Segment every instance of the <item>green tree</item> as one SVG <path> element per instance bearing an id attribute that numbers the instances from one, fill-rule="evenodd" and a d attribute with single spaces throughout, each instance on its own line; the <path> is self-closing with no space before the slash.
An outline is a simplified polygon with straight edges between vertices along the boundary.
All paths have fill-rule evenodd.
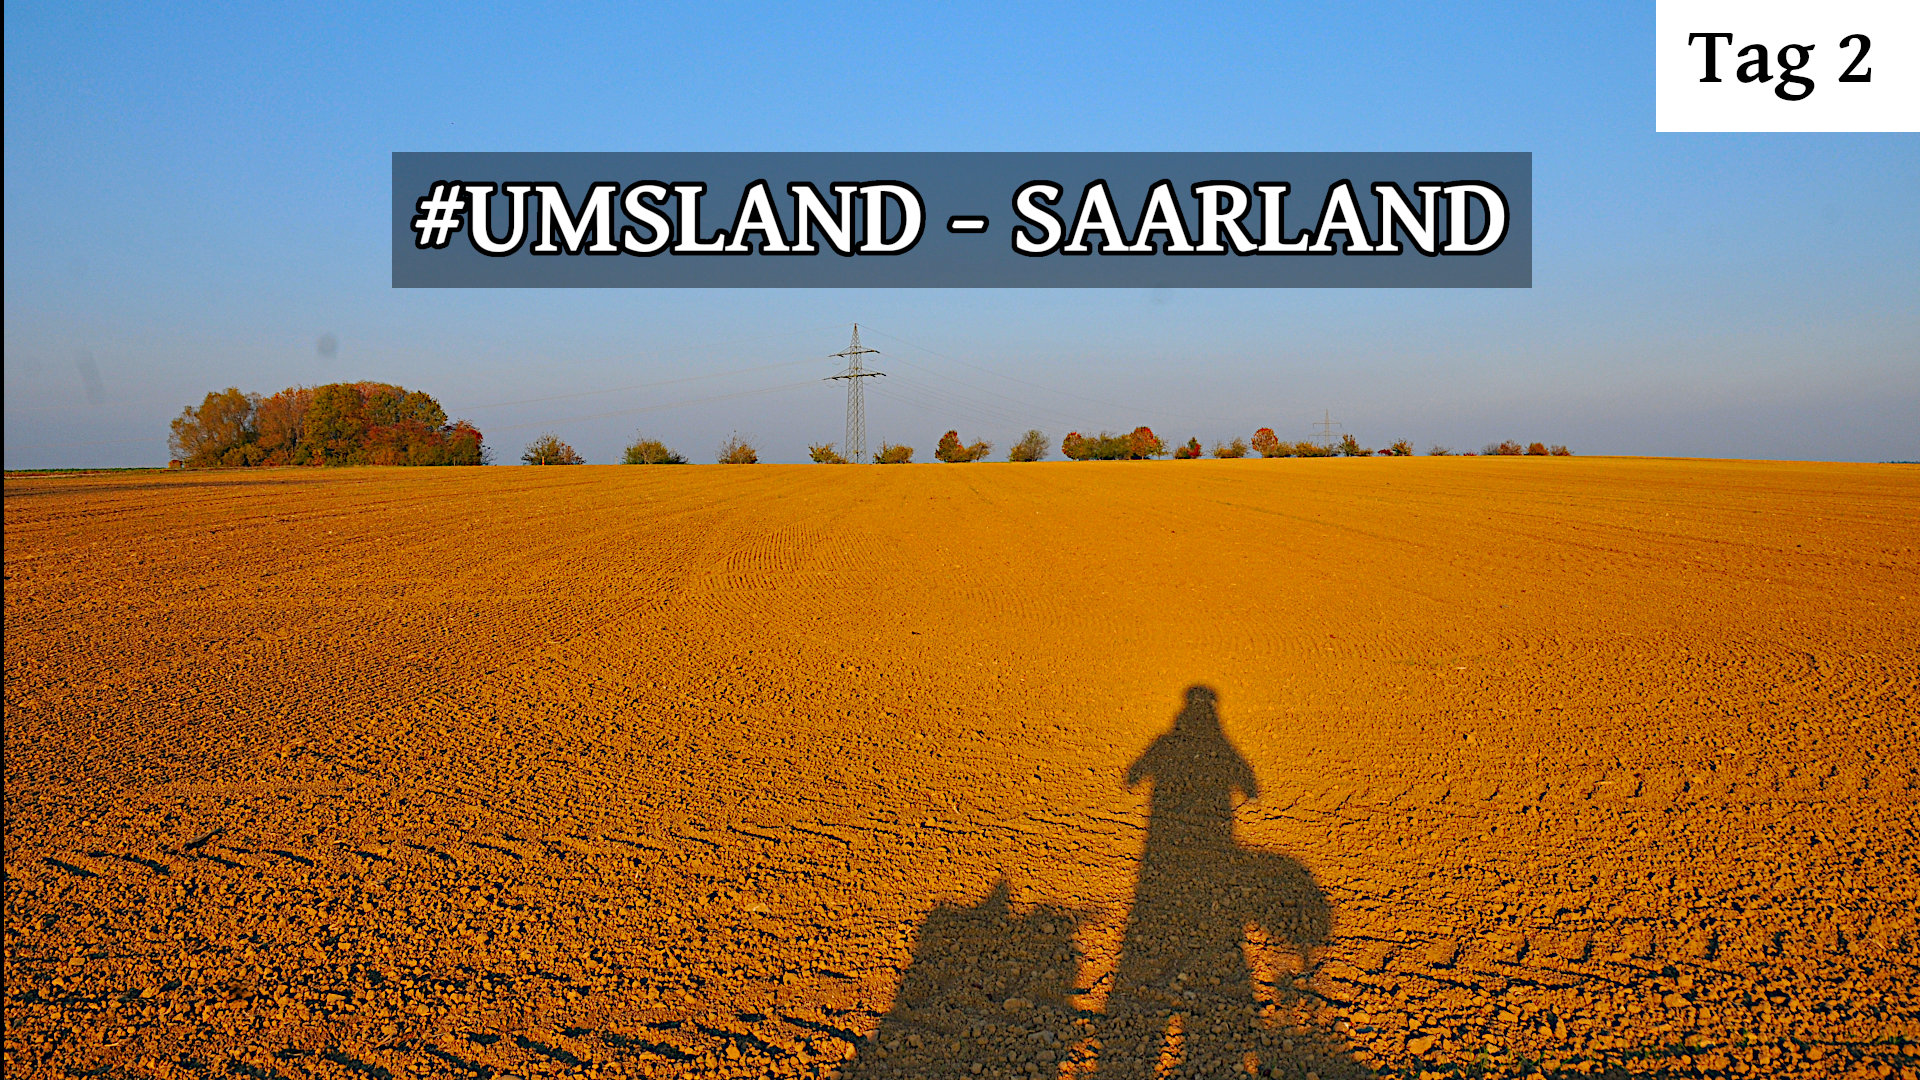
<path id="1" fill-rule="evenodd" d="M 1010 448 L 1008 460 L 1012 462 L 1034 462 L 1042 460 L 1048 452 L 1046 434 L 1038 429 L 1030 429 Z"/>
<path id="2" fill-rule="evenodd" d="M 623 463 L 631 465 L 656 464 L 682 464 L 687 461 L 683 456 L 671 450 L 660 440 L 646 438 L 637 434 L 634 441 L 624 449 Z"/>
<path id="3" fill-rule="evenodd" d="M 370 424 L 366 402 L 359 387 L 345 382 L 317 387 L 305 417 L 304 459 L 315 463 L 335 465 L 367 463 L 370 457 L 366 452 L 366 437 Z"/>
<path id="4" fill-rule="evenodd" d="M 1068 435 L 1062 444 L 1062 453 L 1071 460 L 1123 460 L 1133 456 L 1133 438 L 1129 435 L 1119 435 L 1103 431 L 1097 435 L 1088 437 L 1075 432 Z"/>
<path id="5" fill-rule="evenodd" d="M 434 398 L 422 391 L 406 393 L 404 414 L 406 418 L 429 427 L 442 427 L 447 425 L 447 415 L 439 404 Z"/>
<path id="6" fill-rule="evenodd" d="M 538 438 L 528 445 L 522 455 L 522 462 L 527 465 L 578 465 L 584 463 L 584 459 L 570 446 L 553 434 L 549 433 Z"/>
<path id="7" fill-rule="evenodd" d="M 189 406 L 172 422 L 169 443 L 172 455 L 192 468 L 223 464 L 252 464 L 241 460 L 228 461 L 229 455 L 252 443 L 257 433 L 253 419 L 260 398 L 231 387 L 224 391 L 208 393 L 199 407 Z"/>

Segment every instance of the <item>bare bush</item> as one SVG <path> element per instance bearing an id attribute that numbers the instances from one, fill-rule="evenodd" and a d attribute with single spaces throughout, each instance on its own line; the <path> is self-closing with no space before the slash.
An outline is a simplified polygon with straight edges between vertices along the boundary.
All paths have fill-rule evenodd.
<path id="1" fill-rule="evenodd" d="M 632 465 L 659 464 L 683 464 L 687 462 L 683 456 L 671 450 L 661 441 L 636 435 L 634 442 L 625 448 L 622 463 Z"/>
<path id="2" fill-rule="evenodd" d="M 1550 456 L 1572 456 L 1571 451 L 1564 445 L 1556 444 L 1549 449 Z"/>
<path id="3" fill-rule="evenodd" d="M 1451 447 L 1441 444 L 1433 444 L 1428 451 L 1429 456 L 1452 456 L 1456 453 Z"/>
<path id="4" fill-rule="evenodd" d="M 736 433 L 731 435 L 719 445 L 716 461 L 722 464 L 758 464 L 757 449 L 745 438 Z"/>
<path id="5" fill-rule="evenodd" d="M 1211 452 L 1213 457 L 1220 459 L 1235 459 L 1244 458 L 1250 450 L 1246 440 L 1237 437 L 1230 443 L 1224 444 L 1216 442 Z"/>
<path id="6" fill-rule="evenodd" d="M 522 456 L 523 463 L 527 465 L 578 465 L 584 463 L 584 459 L 570 446 L 550 433 L 542 436 L 527 446 Z"/>
<path id="7" fill-rule="evenodd" d="M 1008 460 L 1014 462 L 1035 462 L 1044 458 L 1048 451 L 1048 435 L 1037 429 L 1030 429 L 1010 448 Z"/>

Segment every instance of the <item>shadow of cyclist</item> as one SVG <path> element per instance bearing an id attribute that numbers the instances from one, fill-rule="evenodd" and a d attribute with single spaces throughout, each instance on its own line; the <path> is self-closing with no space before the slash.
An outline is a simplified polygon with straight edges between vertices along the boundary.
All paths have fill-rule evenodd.
<path id="1" fill-rule="evenodd" d="M 1054 904 L 1014 910 L 1004 881 L 974 905 L 941 905 L 924 922 L 893 1008 L 848 1070 L 847 1077 L 1023 1077 L 1064 1075 L 1106 1078 L 1304 1076 L 1312 1070 L 1325 1080 L 1369 1075 L 1340 1038 L 1315 1026 L 1306 1003 L 1282 975 L 1309 966 L 1311 949 L 1327 940 L 1332 916 L 1326 897 L 1301 862 L 1280 853 L 1242 847 L 1233 835 L 1235 802 L 1259 794 L 1253 771 L 1223 733 L 1213 689 L 1191 686 L 1170 730 L 1156 739 L 1125 774 L 1128 787 L 1151 782 L 1149 822 L 1134 895 L 1102 1015 L 1075 1009 L 1071 998 L 1083 981 L 1075 935 L 1085 914 Z"/>
<path id="2" fill-rule="evenodd" d="M 1280 979 L 1256 983 L 1249 947 L 1292 956 L 1292 968 L 1305 968 L 1312 948 L 1327 939 L 1331 909 L 1306 867 L 1284 854 L 1240 847 L 1232 832 L 1235 803 L 1259 795 L 1251 768 L 1222 732 L 1214 690 L 1193 685 L 1169 731 L 1156 739 L 1126 772 L 1127 786 L 1152 783 L 1146 841 L 1102 1029 L 1104 1047 L 1098 1074 L 1103 1077 L 1147 1077 L 1166 1070 L 1190 1076 L 1267 1075 L 1276 1064 L 1312 1064 L 1326 1077 L 1347 1072 L 1331 1042 L 1304 1036 L 1290 1049 L 1270 1017 L 1298 1003 Z"/>

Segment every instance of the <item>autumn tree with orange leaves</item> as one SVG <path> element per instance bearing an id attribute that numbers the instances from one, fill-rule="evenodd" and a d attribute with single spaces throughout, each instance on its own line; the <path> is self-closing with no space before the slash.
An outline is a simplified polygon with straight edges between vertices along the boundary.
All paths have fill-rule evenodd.
<path id="1" fill-rule="evenodd" d="M 172 422 L 169 441 L 174 455 L 189 467 L 285 465 L 479 465 L 487 459 L 481 432 L 464 420 L 451 422 L 432 395 L 385 383 L 359 382 L 288 388 L 265 398 L 233 389 L 208 394 L 199 407 L 189 406 Z"/>

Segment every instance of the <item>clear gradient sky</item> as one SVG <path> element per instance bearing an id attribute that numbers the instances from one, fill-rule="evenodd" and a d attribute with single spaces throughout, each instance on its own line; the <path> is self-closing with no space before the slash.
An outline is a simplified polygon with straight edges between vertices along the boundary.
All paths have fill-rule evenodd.
<path id="1" fill-rule="evenodd" d="M 1301 438 L 1325 408 L 1370 446 L 1401 437 L 1465 449 L 1507 437 L 1569 443 L 1576 452 L 1859 460 L 1920 459 L 1920 135 L 1663 135 L 1653 132 L 1653 4 L 897 5 L 546 5 L 123 7 L 16 1 L 5 15 L 4 464 L 10 468 L 163 464 L 168 420 L 208 391 L 370 378 L 427 390 L 481 427 L 502 462 L 547 429 L 604 463 L 639 429 L 703 461 L 730 430 L 753 436 L 768 460 L 804 460 L 806 442 L 841 437 L 844 399 L 829 359 L 858 320 L 889 376 L 869 398 L 869 439 L 911 443 L 925 459 L 948 426 L 1004 446 L 1030 425 L 1051 434 L 1150 424 L 1167 440 L 1243 436 L 1262 424 Z M 389 287 L 389 156 L 394 150 L 1531 151 L 1534 155 L 1534 288 L 1497 291 L 399 291 Z"/>

